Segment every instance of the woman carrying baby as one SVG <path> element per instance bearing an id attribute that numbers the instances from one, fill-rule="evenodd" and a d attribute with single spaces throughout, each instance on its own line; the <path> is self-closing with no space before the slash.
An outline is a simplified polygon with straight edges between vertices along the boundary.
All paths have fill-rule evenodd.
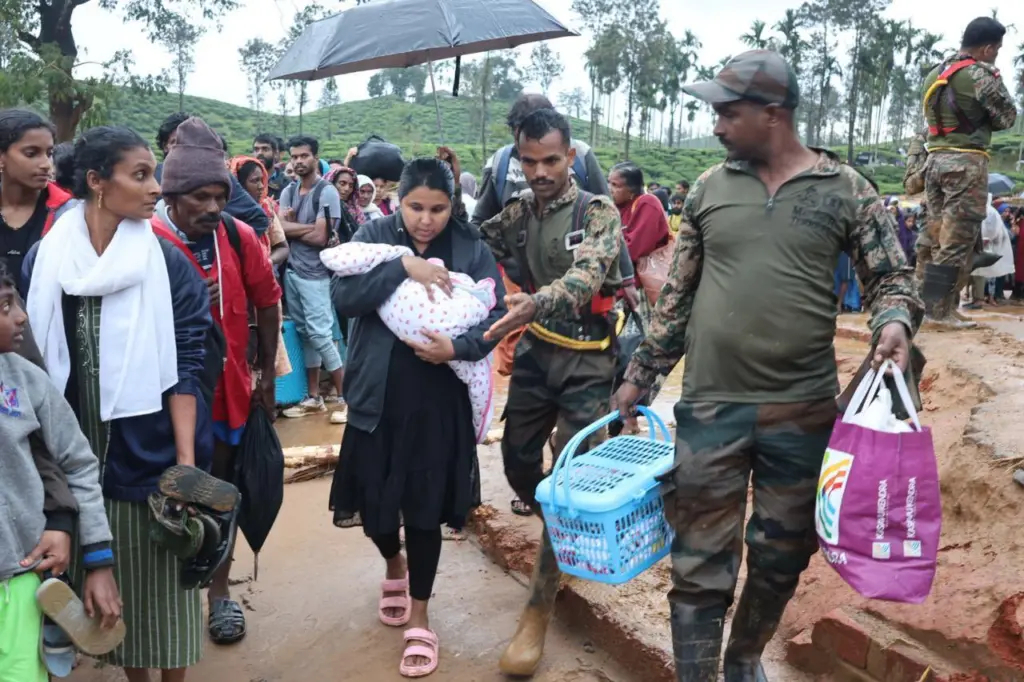
<path id="1" fill-rule="evenodd" d="M 495 261 L 474 227 L 451 216 L 456 182 L 448 165 L 436 159 L 416 159 L 405 166 L 399 187 L 400 211 L 362 226 L 353 238 L 354 242 L 407 246 L 415 255 L 385 262 L 367 273 L 341 278 L 340 312 L 352 320 L 345 392 L 350 408 L 330 500 L 336 525 L 343 526 L 358 512 L 366 535 L 375 543 L 387 565 L 378 614 L 382 624 L 408 628 L 399 672 L 408 678 L 429 675 L 438 667 L 438 636 L 429 629 L 428 608 L 442 545 L 442 523 L 461 529 L 472 506 L 480 501 L 474 425 L 468 389 L 447 364 L 452 359 L 476 361 L 487 357 L 495 344 L 483 341 L 483 332 L 504 314 L 504 292 Z M 464 273 L 476 281 L 492 278 L 498 303 L 485 321 L 455 340 L 432 333 L 424 344 L 397 338 L 375 312 L 408 277 L 426 287 L 434 301 L 451 293 L 450 271 Z M 407 558 L 402 555 L 398 533 L 404 521 Z M 445 267 L 429 263 L 428 259 L 441 260 Z"/>

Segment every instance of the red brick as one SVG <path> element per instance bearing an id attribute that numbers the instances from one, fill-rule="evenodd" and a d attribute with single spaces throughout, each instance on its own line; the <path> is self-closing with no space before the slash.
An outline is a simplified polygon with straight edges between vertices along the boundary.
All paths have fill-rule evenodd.
<path id="1" fill-rule="evenodd" d="M 828 614 L 814 625 L 812 636 L 813 644 L 855 667 L 862 669 L 866 668 L 868 651 L 871 638 L 867 632 L 841 609 L 837 609 Z"/>
<path id="2" fill-rule="evenodd" d="M 942 662 L 933 659 L 929 652 L 916 645 L 902 640 L 898 640 L 885 647 L 873 641 L 868 654 L 867 670 L 873 677 L 886 682 L 919 682 L 930 667 L 933 674 L 930 678 L 930 682 L 945 682 L 948 672 Z"/>
<path id="3" fill-rule="evenodd" d="M 843 661 L 837 660 L 833 671 L 829 673 L 826 679 L 830 682 L 881 682 L 863 670 L 847 663 Z M 882 682 L 888 682 L 887 680 Z"/>
<path id="4" fill-rule="evenodd" d="M 814 645 L 812 639 L 811 629 L 807 628 L 786 643 L 786 662 L 800 670 L 816 675 L 827 675 L 833 670 L 834 655 Z"/>

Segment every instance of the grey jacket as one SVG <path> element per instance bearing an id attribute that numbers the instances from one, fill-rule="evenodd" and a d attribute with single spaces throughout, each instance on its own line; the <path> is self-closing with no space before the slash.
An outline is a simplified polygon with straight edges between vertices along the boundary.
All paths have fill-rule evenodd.
<path id="1" fill-rule="evenodd" d="M 99 464 L 80 428 L 72 409 L 44 371 L 27 360 L 12 353 L 0 354 L 0 468 L 3 484 L 0 488 L 0 503 L 5 508 L 0 517 L 0 580 L 27 572 L 19 563 L 38 543 L 46 526 L 43 484 L 33 459 L 28 436 L 38 432 L 47 448 L 67 477 L 69 486 L 79 505 L 79 537 L 84 547 L 102 546 L 101 552 L 112 557 L 108 543 L 112 540 L 99 481 Z"/>
<path id="2" fill-rule="evenodd" d="M 408 277 L 400 259 L 383 263 L 366 274 L 336 278 L 333 302 L 339 314 L 349 318 L 350 322 L 344 392 L 348 408 L 348 425 L 366 432 L 373 432 L 379 424 L 383 409 L 390 358 L 396 338 L 377 315 L 377 309 Z M 477 230 L 468 223 L 452 218 L 446 229 L 452 230 L 452 270 L 471 276 L 475 281 L 490 277 L 495 283 L 496 306 L 482 323 L 462 336 L 453 340 L 455 359 L 473 361 L 484 359 L 497 343 L 484 341 L 483 334 L 491 325 L 505 314 L 505 290 L 493 256 Z M 354 242 L 400 245 L 405 244 L 404 229 L 400 211 L 392 215 L 365 223 L 352 238 Z"/>

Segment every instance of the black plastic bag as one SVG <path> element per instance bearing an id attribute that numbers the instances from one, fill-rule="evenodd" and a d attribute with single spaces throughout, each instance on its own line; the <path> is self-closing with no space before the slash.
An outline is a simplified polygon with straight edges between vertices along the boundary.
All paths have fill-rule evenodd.
<path id="1" fill-rule="evenodd" d="M 613 386 L 613 392 L 618 390 L 624 381 L 624 376 L 629 363 L 633 355 L 645 337 L 644 325 L 638 311 L 626 309 L 627 318 L 623 328 L 616 338 L 616 375 Z M 624 426 L 622 420 L 617 420 L 609 425 L 609 435 L 614 438 L 620 434 Z M 637 403 L 640 405 L 649 406 L 651 398 L 650 392 L 646 392 Z"/>
<path id="2" fill-rule="evenodd" d="M 378 136 L 372 135 L 357 147 L 357 155 L 351 159 L 351 165 L 353 170 L 372 179 L 381 178 L 387 181 L 398 182 L 405 164 L 400 148 Z"/>
<path id="3" fill-rule="evenodd" d="M 275 521 L 283 502 L 284 490 L 284 457 L 282 448 L 270 417 L 262 406 L 258 405 L 251 410 L 243 435 L 234 455 L 233 470 L 233 482 L 240 491 L 242 498 L 238 524 L 257 559 L 254 575 L 254 580 L 258 573 L 258 554 L 265 542 Z"/>

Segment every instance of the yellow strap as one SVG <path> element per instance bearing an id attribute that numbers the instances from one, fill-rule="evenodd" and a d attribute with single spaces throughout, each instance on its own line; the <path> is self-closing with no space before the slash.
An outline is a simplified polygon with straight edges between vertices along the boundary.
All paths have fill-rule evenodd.
<path id="1" fill-rule="evenodd" d="M 927 120 L 928 110 L 927 105 L 930 98 L 938 88 L 948 84 L 948 80 L 944 79 L 938 79 L 928 88 L 923 97 L 923 107 L 925 116 Z M 941 126 L 941 120 L 937 124 Z"/>
<path id="2" fill-rule="evenodd" d="M 547 329 L 535 321 L 529 325 L 529 330 L 538 338 L 553 345 L 571 350 L 586 351 L 602 351 L 608 349 L 611 345 L 612 339 L 611 335 L 600 340 L 582 341 L 563 336 Z M 618 312 L 615 328 L 615 335 L 619 335 L 625 324 L 625 316 L 622 312 Z"/>
<path id="3" fill-rule="evenodd" d="M 933 146 L 935 145 L 929 147 L 928 153 L 939 152 L 971 153 L 984 155 L 987 159 L 991 159 L 990 153 L 984 150 L 946 146 Z"/>

